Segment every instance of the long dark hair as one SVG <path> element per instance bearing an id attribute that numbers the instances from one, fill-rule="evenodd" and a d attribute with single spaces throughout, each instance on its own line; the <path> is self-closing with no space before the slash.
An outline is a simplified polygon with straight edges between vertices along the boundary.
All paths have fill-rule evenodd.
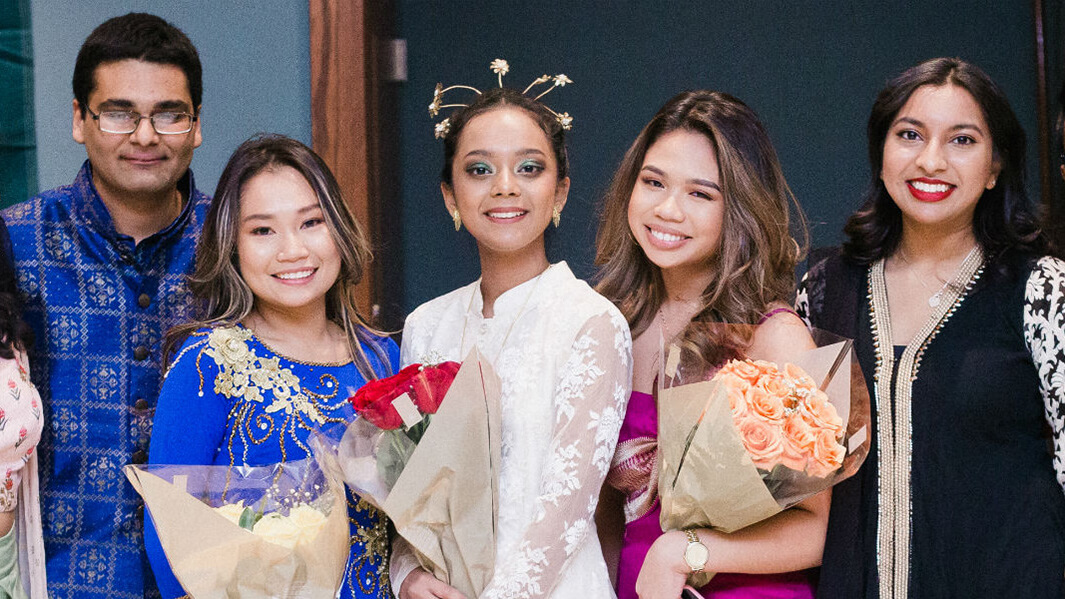
<path id="1" fill-rule="evenodd" d="M 4 221 L 0 217 L 0 358 L 9 359 L 14 359 L 16 349 L 23 351 L 28 349 L 32 341 L 32 332 L 29 326 L 21 320 L 21 301 L 18 290 L 15 272 L 12 262 L 12 256 L 10 239 Z"/>
<path id="2" fill-rule="evenodd" d="M 805 219 L 784 177 L 776 153 L 766 131 L 755 112 L 737 98 L 719 91 L 685 91 L 667 102 L 640 133 L 623 158 L 606 193 L 597 242 L 596 263 L 600 268 L 597 291 L 615 303 L 626 318 L 635 338 L 650 325 L 666 297 L 660 269 L 647 258 L 630 231 L 627 215 L 630 198 L 648 149 L 663 135 L 680 129 L 703 134 L 715 150 L 722 179 L 725 212 L 719 249 L 712 258 L 715 275 L 702 294 L 702 306 L 683 336 L 711 365 L 732 355 L 739 344 L 705 336 L 708 323 L 756 324 L 774 302 L 790 303 L 794 288 L 794 269 L 806 243 Z"/>
<path id="3" fill-rule="evenodd" d="M 240 274 L 237 246 L 241 194 L 244 184 L 256 175 L 272 169 L 287 167 L 297 171 L 315 192 L 326 223 L 341 259 L 341 265 L 337 280 L 326 294 L 327 317 L 345 331 L 352 357 L 361 374 L 369 381 L 377 377 L 361 345 L 370 346 L 387 370 L 390 364 L 377 336 L 384 334 L 370 328 L 357 309 L 355 288 L 372 256 L 367 238 L 344 200 L 339 186 L 328 167 L 317 154 L 299 141 L 279 135 L 258 135 L 243 143 L 230 158 L 221 176 L 197 246 L 195 271 L 189 281 L 190 289 L 199 302 L 197 319 L 168 331 L 164 352 L 164 361 L 169 361 L 187 336 L 201 327 L 233 325 L 245 318 L 254 307 L 254 295 Z"/>
<path id="4" fill-rule="evenodd" d="M 990 131 L 994 157 L 1001 169 L 995 186 L 980 196 L 973 217 L 973 233 L 989 261 L 995 261 L 1005 250 L 1014 249 L 1042 255 L 1048 251 L 1048 242 L 1028 201 L 1025 185 L 1026 136 L 1003 91 L 978 67 L 957 58 L 936 58 L 921 63 L 899 74 L 880 91 L 871 111 L 867 127 L 870 180 L 863 206 L 849 218 L 844 230 L 849 239 L 843 244 L 844 256 L 859 264 L 868 264 L 890 255 L 897 249 L 902 234 L 902 215 L 880 178 L 886 136 L 898 113 L 916 90 L 925 85 L 937 86 L 954 85 L 966 90 L 979 106 Z"/>

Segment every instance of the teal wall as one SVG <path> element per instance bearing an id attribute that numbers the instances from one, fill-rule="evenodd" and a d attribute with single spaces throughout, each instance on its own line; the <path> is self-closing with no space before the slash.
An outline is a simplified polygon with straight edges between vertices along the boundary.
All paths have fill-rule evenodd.
<path id="1" fill-rule="evenodd" d="M 36 149 L 34 140 L 33 109 L 32 49 L 30 23 L 30 0 L 7 0 L 0 4 L 0 206 L 6 206 L 36 191 Z"/>
<path id="2" fill-rule="evenodd" d="M 309 144 L 311 140 L 308 7 L 304 0 L 255 0 L 158 2 L 149 0 L 79 0 L 75 3 L 52 0 L 32 0 L 37 154 L 40 190 L 70 183 L 86 156 L 83 148 L 71 139 L 71 78 L 78 49 L 91 31 L 107 18 L 135 11 L 151 12 L 166 19 L 184 31 L 197 47 L 203 65 L 204 85 L 202 122 L 204 144 L 196 150 L 192 165 L 198 187 L 211 194 L 228 157 L 244 139 L 260 131 L 283 133 Z"/>
<path id="3" fill-rule="evenodd" d="M 570 137 L 572 187 L 562 226 L 551 241 L 553 258 L 568 260 L 580 277 L 592 274 L 597 202 L 616 165 L 636 134 L 666 99 L 686 88 L 726 90 L 744 100 L 761 115 L 779 152 L 786 176 L 809 216 L 815 245 L 838 244 L 844 219 L 858 204 L 869 175 L 866 159 L 865 122 L 875 94 L 890 76 L 924 59 L 942 55 L 958 56 L 980 65 L 1004 87 L 1030 138 L 1031 185 L 1037 189 L 1034 44 L 1030 3 L 941 0 L 887 2 L 718 0 L 655 2 L 501 2 L 490 0 L 447 2 L 399 0 L 399 32 L 408 42 L 409 81 L 401 86 L 399 116 L 405 274 L 403 299 L 406 310 L 477 277 L 476 248 L 467 235 L 455 235 L 437 190 L 442 151 L 425 108 L 437 82 L 494 86 L 488 63 L 499 56 L 511 63 L 507 84 L 522 87 L 539 74 L 565 72 L 575 83 L 552 93 L 547 104 L 576 117 Z"/>
<path id="4" fill-rule="evenodd" d="M 454 233 L 437 189 L 442 151 L 425 109 L 436 82 L 493 85 L 488 61 L 501 56 L 512 64 L 507 83 L 520 87 L 542 72 L 566 72 L 576 83 L 551 93 L 549 105 L 574 115 L 576 124 L 570 136 L 573 186 L 562 226 L 549 240 L 551 259 L 567 259 L 581 277 L 591 276 L 598 201 L 620 157 L 638 131 L 664 101 L 682 89 L 702 87 L 727 91 L 749 103 L 763 118 L 778 149 L 787 177 L 811 221 L 814 245 L 838 244 L 844 219 L 857 206 L 868 177 L 863 127 L 873 98 L 888 77 L 921 60 L 940 55 L 959 56 L 983 66 L 1006 90 L 1030 137 L 1030 188 L 1037 193 L 1035 74 L 1031 8 L 1028 2 L 979 2 L 949 0 L 855 3 L 848 0 L 775 2 L 744 0 L 641 2 L 631 0 L 566 2 L 475 0 L 397 0 L 397 36 L 408 40 L 408 82 L 386 85 L 385 95 L 396 114 L 387 146 L 396 148 L 398 168 L 382 175 L 399 200 L 389 201 L 389 216 L 401 224 L 401 244 L 389 239 L 378 252 L 405 268 L 387 281 L 398 305 L 385 309 L 402 312 L 477 277 L 476 249 L 468 235 Z M 94 26 L 108 17 L 134 10 L 154 11 L 184 29 L 199 49 L 205 68 L 204 142 L 192 161 L 199 185 L 211 192 L 227 157 L 242 140 L 258 131 L 281 132 L 310 143 L 308 19 L 305 0 L 151 2 L 147 0 L 85 0 L 74 3 L 45 0 L 21 0 L 31 5 L 38 178 L 41 190 L 70 182 L 85 153 L 70 137 L 70 78 L 77 49 Z"/>

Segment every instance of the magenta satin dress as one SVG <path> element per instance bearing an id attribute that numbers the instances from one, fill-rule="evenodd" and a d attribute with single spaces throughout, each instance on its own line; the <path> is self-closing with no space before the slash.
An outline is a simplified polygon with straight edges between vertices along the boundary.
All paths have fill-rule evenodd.
<path id="1" fill-rule="evenodd" d="M 810 570 L 770 575 L 757 575 L 721 573 L 716 575 L 708 585 L 698 590 L 708 599 L 751 599 L 755 598 L 778 599 L 813 599 L 814 591 Z M 662 532 L 659 522 L 660 504 L 655 498 L 652 508 L 645 514 L 626 524 L 618 568 L 617 590 L 619 599 L 637 599 L 635 584 L 645 557 L 650 547 Z M 626 443 L 648 445 L 647 440 L 655 440 L 657 433 L 657 412 L 653 396 L 633 391 L 621 430 L 619 440 L 619 455 Z M 615 463 L 607 480 L 631 498 L 641 474 L 644 487 L 650 476 L 649 461 L 654 458 L 645 452 L 620 464 Z"/>

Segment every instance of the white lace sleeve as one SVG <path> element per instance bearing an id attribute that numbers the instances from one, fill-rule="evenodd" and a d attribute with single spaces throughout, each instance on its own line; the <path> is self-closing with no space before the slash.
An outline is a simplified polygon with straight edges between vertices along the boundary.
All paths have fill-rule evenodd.
<path id="1" fill-rule="evenodd" d="M 560 368 L 553 399 L 555 418 L 547 463 L 544 468 L 536 500 L 536 516 L 523 532 L 517 549 L 502 557 L 481 599 L 529 599 L 549 596 L 565 569 L 570 557 L 584 544 L 593 524 L 599 493 L 614 452 L 631 387 L 631 341 L 627 325 L 620 315 L 610 311 L 589 319 L 576 336 L 565 364 Z"/>
<path id="2" fill-rule="evenodd" d="M 393 594 L 398 598 L 402 584 L 408 575 L 420 566 L 418 560 L 408 542 L 402 537 L 398 535 L 393 535 L 391 542 L 390 567 L 390 578 Z"/>
<path id="3" fill-rule="evenodd" d="M 1028 278 L 1025 294 L 1023 320 L 1025 340 L 1038 370 L 1040 386 L 1044 401 L 1047 420 L 1051 427 L 1054 439 L 1054 466 L 1059 484 L 1065 489 L 1065 262 L 1051 257 L 1043 257 L 1037 264 Z"/>

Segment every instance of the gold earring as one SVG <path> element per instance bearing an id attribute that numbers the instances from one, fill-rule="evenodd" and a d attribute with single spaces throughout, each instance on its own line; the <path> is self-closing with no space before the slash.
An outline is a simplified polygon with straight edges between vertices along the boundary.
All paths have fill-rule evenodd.
<path id="1" fill-rule="evenodd" d="M 558 228 L 560 223 L 561 214 L 559 208 L 555 206 L 552 212 L 552 221 L 555 227 Z"/>
<path id="2" fill-rule="evenodd" d="M 990 182 L 988 189 L 993 189 L 997 183 L 997 178 L 993 178 Z"/>
<path id="3" fill-rule="evenodd" d="M 462 224 L 461 217 L 458 209 L 456 207 L 451 213 L 452 218 L 454 223 L 455 231 L 460 231 Z"/>

